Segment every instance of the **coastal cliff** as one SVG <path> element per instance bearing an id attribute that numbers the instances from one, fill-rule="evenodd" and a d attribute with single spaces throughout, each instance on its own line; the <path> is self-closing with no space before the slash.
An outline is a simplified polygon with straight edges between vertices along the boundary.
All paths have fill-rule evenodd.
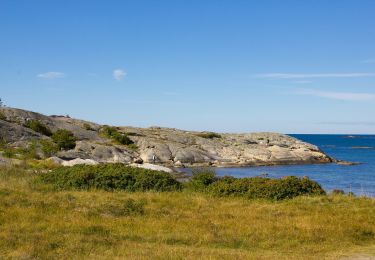
<path id="1" fill-rule="evenodd" d="M 82 120 L 74 119 L 67 116 L 46 116 L 38 113 L 12 108 L 0 108 L 0 138 L 7 146 L 16 148 L 21 147 L 26 148 L 33 144 L 37 147 L 37 153 L 40 158 L 53 157 L 50 159 L 61 164 L 90 163 L 109 163 L 116 162 L 128 164 L 157 164 L 170 167 L 208 166 L 221 167 L 298 164 L 327 163 L 335 161 L 313 145 L 287 135 L 276 133 L 239 133 L 235 134 L 187 131 L 170 128 L 154 127 L 147 128 L 127 127 L 110 127 Z M 62 129 L 68 130 L 74 135 L 76 140 L 74 148 L 70 149 L 59 149 L 55 153 L 46 155 L 38 142 L 52 142 L 51 135 L 33 130 L 27 123 L 32 122 L 38 122 L 45 127 L 52 133 Z M 123 145 L 104 133 L 109 129 L 118 136 L 126 137 L 128 142 Z"/>

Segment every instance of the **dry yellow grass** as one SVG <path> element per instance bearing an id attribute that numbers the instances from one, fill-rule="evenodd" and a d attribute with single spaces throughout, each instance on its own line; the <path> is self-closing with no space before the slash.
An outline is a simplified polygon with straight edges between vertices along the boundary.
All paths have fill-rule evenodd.
<path id="1" fill-rule="evenodd" d="M 39 258 L 43 259 L 58 258 L 69 259 L 73 258 L 108 259 L 120 258 L 143 259 L 308 259 L 335 259 L 348 256 L 375 256 L 375 200 L 366 198 L 353 198 L 341 196 L 325 197 L 304 197 L 278 202 L 251 200 L 236 198 L 214 198 L 203 194 L 187 192 L 159 193 L 150 192 L 144 193 L 111 192 L 97 191 L 55 191 L 46 186 L 33 184 L 34 173 L 18 169 L 0 169 L 0 257 L 9 258 Z M 129 199 L 144 206 L 144 210 L 126 211 Z"/>

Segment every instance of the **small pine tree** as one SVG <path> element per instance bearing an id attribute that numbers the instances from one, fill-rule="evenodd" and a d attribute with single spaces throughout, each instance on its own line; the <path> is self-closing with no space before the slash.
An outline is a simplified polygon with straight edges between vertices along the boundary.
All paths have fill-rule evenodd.
<path id="1" fill-rule="evenodd" d="M 4 107 L 4 104 L 1 98 L 0 99 L 0 107 Z"/>

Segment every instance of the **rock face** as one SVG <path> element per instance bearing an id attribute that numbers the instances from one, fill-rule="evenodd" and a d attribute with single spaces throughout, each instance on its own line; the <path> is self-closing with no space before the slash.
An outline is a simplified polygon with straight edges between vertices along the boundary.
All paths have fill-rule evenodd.
<path id="1" fill-rule="evenodd" d="M 31 119 L 39 120 L 53 131 L 60 129 L 67 129 L 73 132 L 78 140 L 75 148 L 71 150 L 58 152 L 55 156 L 65 161 L 75 160 L 72 164 L 82 161 L 87 163 L 104 162 L 117 162 L 129 164 L 135 163 L 140 164 L 145 163 L 160 164 L 164 166 L 182 167 L 187 166 L 246 166 L 292 164 L 327 163 L 334 161 L 315 146 L 286 135 L 275 133 L 254 133 L 210 135 L 209 133 L 194 132 L 168 128 L 153 127 L 147 128 L 125 127 L 118 127 L 119 132 L 127 133 L 136 146 L 131 147 L 113 144 L 111 140 L 101 137 L 100 132 L 101 125 L 89 122 L 62 116 L 47 116 L 32 112 L 10 108 L 1 108 L 0 112 L 5 120 L 0 119 L 0 138 L 14 146 L 22 146 L 33 140 L 50 139 L 23 126 L 25 122 Z"/>

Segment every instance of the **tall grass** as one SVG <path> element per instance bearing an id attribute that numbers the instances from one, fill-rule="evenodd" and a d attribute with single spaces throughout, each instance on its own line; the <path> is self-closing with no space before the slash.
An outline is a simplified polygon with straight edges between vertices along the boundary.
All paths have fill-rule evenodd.
<path id="1" fill-rule="evenodd" d="M 214 259 L 321 259 L 328 258 L 335 259 L 340 257 L 375 253 L 375 200 L 367 198 L 357 198 L 340 195 L 330 196 L 301 197 L 280 201 L 252 200 L 236 197 L 212 197 L 199 192 L 186 191 L 182 192 L 138 192 L 74 191 L 57 191 L 48 185 L 38 184 L 34 181 L 40 172 L 20 167 L 0 168 L 0 258 L 42 259 L 59 258 L 79 258 L 183 259 L 209 258 Z"/>

